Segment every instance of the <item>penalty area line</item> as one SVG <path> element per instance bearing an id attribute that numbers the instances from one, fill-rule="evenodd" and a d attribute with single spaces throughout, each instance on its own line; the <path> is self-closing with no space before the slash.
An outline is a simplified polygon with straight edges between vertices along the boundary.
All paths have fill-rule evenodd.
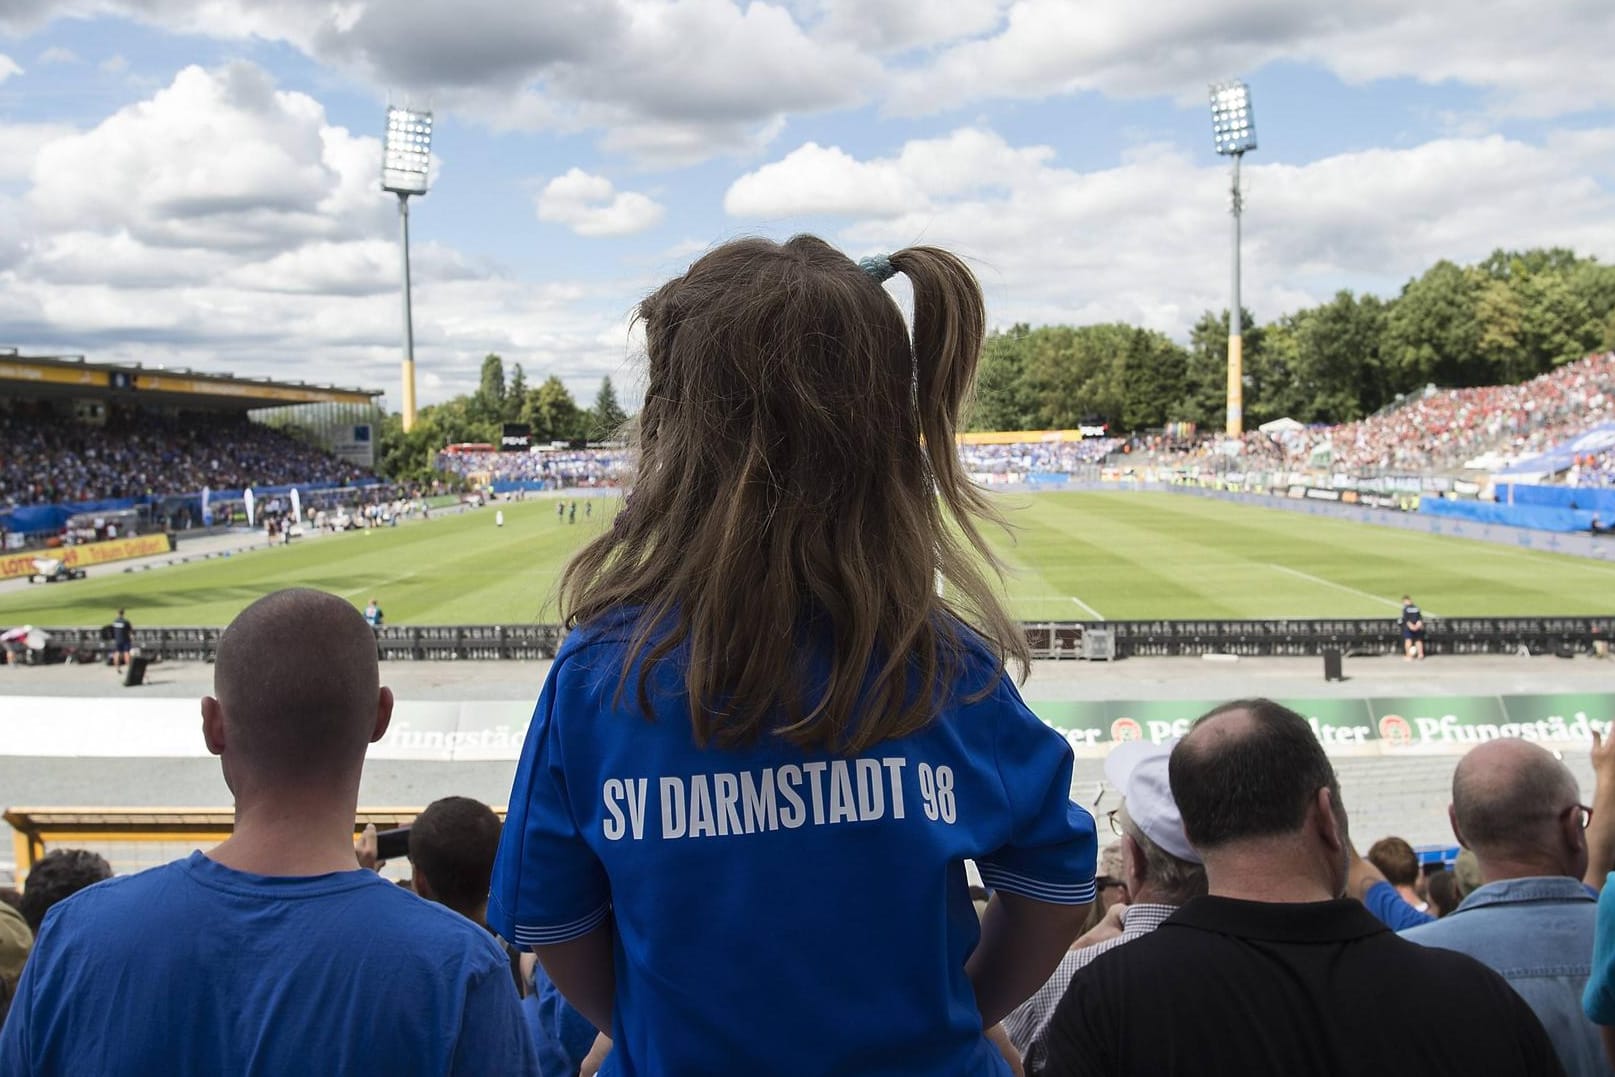
<path id="1" fill-rule="evenodd" d="M 1308 573 L 1281 564 L 1269 562 L 1270 567 L 1311 582 L 1329 587 L 1398 609 L 1402 608 L 1402 602 L 1373 594 Z"/>
<path id="2" fill-rule="evenodd" d="M 1096 609 L 1075 596 L 1068 596 L 1076 605 L 1088 613 L 1097 620 L 1102 621 L 1106 620 L 1105 616 Z"/>

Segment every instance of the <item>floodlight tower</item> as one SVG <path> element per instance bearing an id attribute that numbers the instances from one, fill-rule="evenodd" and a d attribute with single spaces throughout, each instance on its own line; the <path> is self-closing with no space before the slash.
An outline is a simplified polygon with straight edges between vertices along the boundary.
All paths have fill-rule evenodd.
<path id="1" fill-rule="evenodd" d="M 432 124 L 432 112 L 388 106 L 381 180 L 382 189 L 397 196 L 401 223 L 404 354 L 402 369 L 402 425 L 405 432 L 412 430 L 416 420 L 416 411 L 409 247 L 409 221 L 408 198 L 412 195 L 423 195 L 427 192 Z"/>
<path id="2" fill-rule="evenodd" d="M 1243 432 L 1242 381 L 1242 318 L 1240 264 L 1242 197 L 1240 182 L 1240 170 L 1243 153 L 1258 148 L 1248 86 L 1244 82 L 1235 80 L 1211 84 L 1210 93 L 1215 151 L 1219 154 L 1232 157 L 1231 209 L 1233 221 L 1233 246 L 1228 354 L 1226 432 L 1230 436 L 1241 436 Z"/>

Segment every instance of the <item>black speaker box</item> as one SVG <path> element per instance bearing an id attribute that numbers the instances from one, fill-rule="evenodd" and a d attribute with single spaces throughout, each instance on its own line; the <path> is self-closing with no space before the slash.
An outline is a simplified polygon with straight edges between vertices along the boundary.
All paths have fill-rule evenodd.
<path id="1" fill-rule="evenodd" d="M 143 656 L 131 656 L 123 683 L 124 687 L 139 686 L 143 683 L 149 660 Z"/>

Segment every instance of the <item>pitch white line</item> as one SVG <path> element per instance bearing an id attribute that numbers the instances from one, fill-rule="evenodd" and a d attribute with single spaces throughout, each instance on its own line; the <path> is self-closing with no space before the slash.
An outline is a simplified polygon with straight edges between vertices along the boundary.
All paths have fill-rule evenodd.
<path id="1" fill-rule="evenodd" d="M 1402 602 L 1373 594 L 1276 563 L 1268 563 L 1271 567 L 1303 579 L 1361 597 L 1398 609 L 1402 608 Z"/>
<path id="2" fill-rule="evenodd" d="M 382 580 L 378 583 L 337 593 L 343 598 L 352 598 L 362 593 L 376 591 L 392 584 L 402 582 L 416 577 L 420 573 L 412 571 Z"/>
<path id="3" fill-rule="evenodd" d="M 1104 621 L 1107 619 L 1096 609 L 1074 596 L 1069 596 L 1072 602 L 1087 612 L 1094 618 L 1100 621 Z"/>

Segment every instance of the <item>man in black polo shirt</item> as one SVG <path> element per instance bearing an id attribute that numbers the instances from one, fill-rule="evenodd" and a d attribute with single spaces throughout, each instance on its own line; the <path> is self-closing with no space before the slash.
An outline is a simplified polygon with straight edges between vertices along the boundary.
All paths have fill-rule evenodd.
<path id="1" fill-rule="evenodd" d="M 1499 975 L 1464 954 L 1420 947 L 1394 935 L 1355 901 L 1342 898 L 1347 878 L 1347 826 L 1334 771 L 1304 717 L 1269 700 L 1228 703 L 1198 720 L 1170 757 L 1170 784 L 1189 840 L 1204 860 L 1210 895 L 1190 901 L 1155 931 L 1093 961 L 1074 977 L 1048 1028 L 1049 1074 L 1397 1074 L 1562 1074 L 1559 1059 L 1533 1012 Z"/>

